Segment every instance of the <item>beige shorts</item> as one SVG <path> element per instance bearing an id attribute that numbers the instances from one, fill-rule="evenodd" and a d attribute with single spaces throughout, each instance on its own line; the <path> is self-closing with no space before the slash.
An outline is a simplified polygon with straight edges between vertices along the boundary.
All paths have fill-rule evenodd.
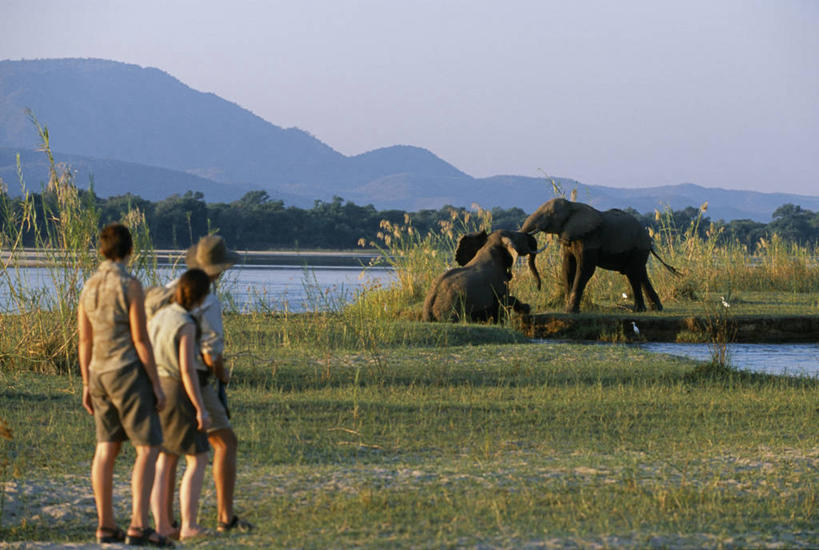
<path id="1" fill-rule="evenodd" d="M 205 407 L 211 420 L 211 424 L 208 430 L 209 434 L 219 430 L 227 429 L 231 429 L 231 425 L 227 415 L 227 411 L 219 399 L 215 387 L 216 381 L 211 379 L 210 383 L 201 387 L 201 392 Z"/>
<path id="2" fill-rule="evenodd" d="M 92 401 L 96 431 L 97 442 L 119 442 L 127 440 L 138 446 L 159 446 L 162 442 L 162 433 L 156 407 L 156 401 L 150 381 L 141 363 L 135 362 L 123 368 L 99 374 L 92 372 L 89 381 L 89 390 Z"/>

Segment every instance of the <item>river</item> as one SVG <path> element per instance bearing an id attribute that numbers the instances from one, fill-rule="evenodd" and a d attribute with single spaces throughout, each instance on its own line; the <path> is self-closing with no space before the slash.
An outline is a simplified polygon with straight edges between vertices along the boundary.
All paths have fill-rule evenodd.
<path id="1" fill-rule="evenodd" d="M 359 265 L 308 265 L 242 264 L 228 270 L 220 282 L 220 290 L 226 293 L 231 307 L 241 311 L 255 308 L 283 310 L 294 312 L 313 311 L 337 306 L 350 301 L 365 287 L 375 284 L 389 284 L 394 278 L 392 269 L 381 267 L 366 267 Z M 9 282 L 18 288 L 25 287 L 27 296 L 35 296 L 44 304 L 53 296 L 55 286 L 49 269 L 44 267 L 22 267 L 17 270 L 9 270 L 8 276 L 0 278 L 0 312 L 15 311 Z M 168 266 L 158 268 L 159 281 L 168 281 L 181 272 Z"/>

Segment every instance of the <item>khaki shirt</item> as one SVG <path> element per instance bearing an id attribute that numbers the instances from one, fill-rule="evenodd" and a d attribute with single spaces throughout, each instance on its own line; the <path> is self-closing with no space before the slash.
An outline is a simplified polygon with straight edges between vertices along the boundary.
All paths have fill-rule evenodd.
<path id="1" fill-rule="evenodd" d="M 106 260 L 100 264 L 94 275 L 87 280 L 80 295 L 80 301 L 91 324 L 93 333 L 91 361 L 89 365 L 89 372 L 98 373 L 114 371 L 140 361 L 132 339 L 127 292 L 128 286 L 134 278 L 127 271 L 123 263 Z"/>

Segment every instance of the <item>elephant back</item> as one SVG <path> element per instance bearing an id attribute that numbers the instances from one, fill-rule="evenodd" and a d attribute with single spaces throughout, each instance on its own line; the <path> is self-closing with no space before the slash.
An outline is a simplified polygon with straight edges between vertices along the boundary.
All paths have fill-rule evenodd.
<path id="1" fill-rule="evenodd" d="M 633 215 L 619 209 L 614 209 L 603 212 L 604 222 L 601 227 L 598 237 L 601 249 L 613 254 L 624 252 L 630 250 L 650 250 L 652 245 L 648 232 Z"/>

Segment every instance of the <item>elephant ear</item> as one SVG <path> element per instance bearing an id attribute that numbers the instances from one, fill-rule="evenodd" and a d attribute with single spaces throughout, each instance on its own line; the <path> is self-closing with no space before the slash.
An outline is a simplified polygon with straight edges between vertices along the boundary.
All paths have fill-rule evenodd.
<path id="1" fill-rule="evenodd" d="M 603 221 L 603 216 L 599 211 L 592 207 L 583 203 L 570 202 L 571 213 L 563 227 L 560 236 L 561 241 L 566 242 L 574 241 L 579 239 L 599 228 Z"/>
<path id="2" fill-rule="evenodd" d="M 464 235 L 459 239 L 455 255 L 456 262 L 462 266 L 466 265 L 476 254 L 479 249 L 483 247 L 489 237 L 485 231 L 478 232 Z"/>

